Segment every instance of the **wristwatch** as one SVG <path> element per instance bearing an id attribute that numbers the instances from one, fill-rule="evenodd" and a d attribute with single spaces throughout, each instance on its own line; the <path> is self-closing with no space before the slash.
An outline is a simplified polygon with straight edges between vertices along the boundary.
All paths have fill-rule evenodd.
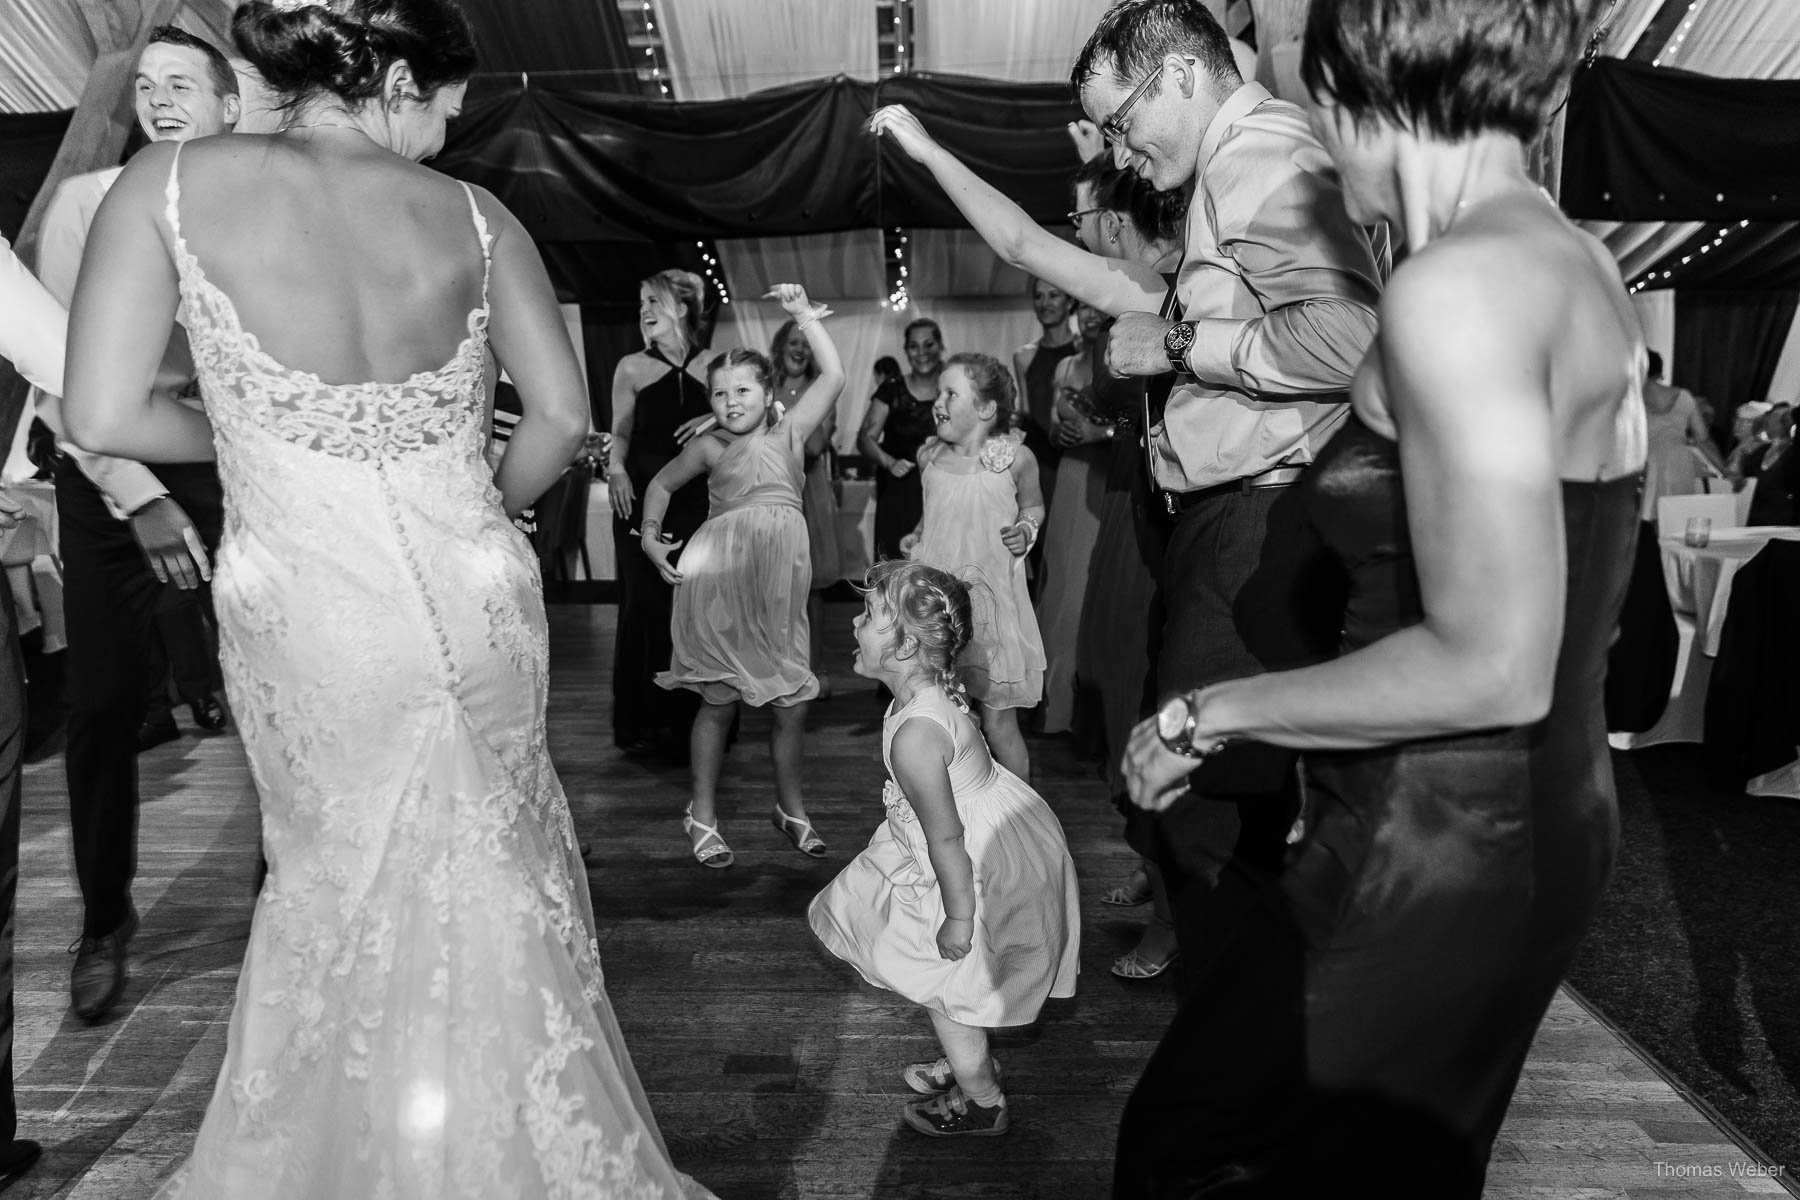
<path id="1" fill-rule="evenodd" d="M 1164 349 L 1173 370 L 1183 373 L 1191 373 L 1187 360 L 1187 355 L 1195 340 L 1197 326 L 1192 322 L 1178 322 L 1169 328 L 1164 337 Z"/>
<path id="2" fill-rule="evenodd" d="M 1197 727 L 1199 691 L 1195 690 L 1173 697 L 1160 708 L 1156 716 L 1158 734 L 1165 747 L 1177 754 L 1197 760 L 1209 757 L 1224 749 L 1232 740 L 1228 737 L 1218 737 L 1203 745 L 1196 745 L 1194 735 Z"/>
<path id="3" fill-rule="evenodd" d="M 1172 697 L 1159 710 L 1157 716 L 1157 732 L 1164 745 L 1173 752 L 1189 758 L 1203 758 L 1207 752 L 1193 744 L 1193 735 L 1197 719 L 1197 713 L 1194 703 L 1197 693 L 1189 692 Z"/>

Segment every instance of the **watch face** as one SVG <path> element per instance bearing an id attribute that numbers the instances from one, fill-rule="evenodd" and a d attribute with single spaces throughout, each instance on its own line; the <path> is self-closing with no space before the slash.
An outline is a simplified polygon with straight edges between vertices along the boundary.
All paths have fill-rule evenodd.
<path id="1" fill-rule="evenodd" d="M 1159 711 L 1157 718 L 1159 735 L 1165 743 L 1177 741 L 1184 736 L 1188 712 L 1185 697 L 1176 696 L 1164 704 Z"/>
<path id="2" fill-rule="evenodd" d="M 1176 324 L 1169 329 L 1165 337 L 1165 349 L 1171 354 L 1184 354 L 1192 344 L 1195 334 L 1194 326 L 1186 321 Z"/>

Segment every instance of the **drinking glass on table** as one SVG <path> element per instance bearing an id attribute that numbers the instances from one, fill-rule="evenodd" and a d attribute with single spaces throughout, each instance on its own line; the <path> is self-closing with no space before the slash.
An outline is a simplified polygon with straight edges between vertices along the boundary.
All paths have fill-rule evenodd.
<path id="1" fill-rule="evenodd" d="M 1702 516 L 1687 517 L 1683 541 L 1686 546 L 1698 548 L 1709 544 L 1711 529 L 1711 518 Z"/>

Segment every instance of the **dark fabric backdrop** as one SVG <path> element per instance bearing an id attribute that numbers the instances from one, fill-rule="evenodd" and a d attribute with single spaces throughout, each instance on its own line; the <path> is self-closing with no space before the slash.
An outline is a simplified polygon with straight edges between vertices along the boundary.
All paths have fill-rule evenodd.
<path id="1" fill-rule="evenodd" d="M 1711 400 L 1715 406 L 1713 426 L 1715 440 L 1728 448 L 1732 414 L 1741 403 L 1764 399 L 1795 314 L 1798 295 L 1793 292 L 1677 292 L 1673 362 L 1677 375 L 1675 382 Z M 1792 401 L 1797 397 L 1776 397 Z"/>
<path id="2" fill-rule="evenodd" d="M 1750 220 L 1800 220 L 1800 82 L 1720 78 L 1604 57 L 1576 72 L 1566 118 L 1560 203 L 1574 217 L 1623 221 Z"/>
<path id="3" fill-rule="evenodd" d="M 924 170 L 869 136 L 863 126 L 877 104 L 907 103 L 931 132 L 1045 224 L 1059 224 L 1068 207 L 1069 181 L 1079 162 L 1064 126 L 1078 114 L 1066 85 L 1006 83 L 952 76 L 916 75 L 866 83 L 840 76 L 720 101 L 685 103 L 606 94 L 594 90 L 524 87 L 467 106 L 436 166 L 493 191 L 541 242 L 623 242 L 793 235 L 886 226 L 961 227 L 966 225 Z"/>
<path id="4" fill-rule="evenodd" d="M 39 188 L 47 175 L 72 116 L 72 111 L 22 114 L 0 114 L 0 234 L 13 242 Z"/>

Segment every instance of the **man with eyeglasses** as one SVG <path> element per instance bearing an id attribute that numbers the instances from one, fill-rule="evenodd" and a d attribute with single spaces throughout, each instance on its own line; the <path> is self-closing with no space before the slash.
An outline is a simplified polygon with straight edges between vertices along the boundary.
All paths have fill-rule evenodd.
<path id="1" fill-rule="evenodd" d="M 1189 794 L 1156 817 L 1157 856 L 1169 882 L 1187 985 L 1198 978 L 1228 907 L 1214 893 L 1227 860 L 1253 873 L 1277 868 L 1299 805 L 1294 752 L 1248 743 L 1210 751 L 1181 744 L 1182 708 L 1196 687 L 1329 657 L 1343 615 L 1343 581 L 1304 524 L 1296 482 L 1347 415 L 1349 382 L 1373 336 L 1382 274 L 1366 233 L 1348 218 L 1327 157 L 1300 110 L 1241 78 L 1225 34 L 1200 0 L 1124 0 L 1103 17 L 1072 69 L 1082 106 L 1109 140 L 1114 158 L 1163 191 L 1188 190 L 1191 200 L 1176 293 L 1179 320 L 1128 311 L 1115 321 L 1107 346 L 1108 364 L 1118 374 L 1181 373 L 1160 420 L 1149 429 L 1147 451 L 1159 502 L 1173 520 L 1160 586 L 1164 615 L 1155 686 L 1166 710 L 1134 733 L 1126 768 L 1145 740 L 1195 757 Z"/>

